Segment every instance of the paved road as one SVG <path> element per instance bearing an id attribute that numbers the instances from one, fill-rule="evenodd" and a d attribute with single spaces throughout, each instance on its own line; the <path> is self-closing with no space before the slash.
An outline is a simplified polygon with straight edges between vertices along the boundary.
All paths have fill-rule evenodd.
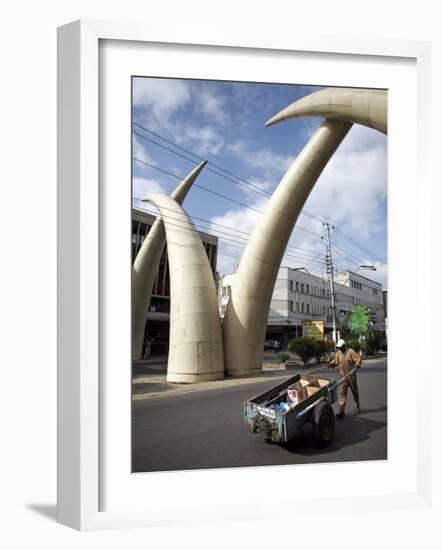
<path id="1" fill-rule="evenodd" d="M 361 399 L 362 413 L 354 416 L 349 414 L 342 420 L 337 420 L 334 439 L 331 445 L 325 449 L 319 449 L 316 445 L 310 425 L 305 426 L 295 441 L 284 446 L 266 443 L 261 434 L 252 434 L 247 431 L 243 422 L 242 409 L 245 400 L 268 388 L 269 380 L 226 388 L 153 398 L 133 402 L 133 468 L 134 472 L 268 465 L 387 459 L 387 359 L 378 359 L 364 362 L 358 374 Z M 347 403 L 348 413 L 353 409 L 353 401 L 351 396 Z M 325 377 L 337 376 L 328 371 Z"/>

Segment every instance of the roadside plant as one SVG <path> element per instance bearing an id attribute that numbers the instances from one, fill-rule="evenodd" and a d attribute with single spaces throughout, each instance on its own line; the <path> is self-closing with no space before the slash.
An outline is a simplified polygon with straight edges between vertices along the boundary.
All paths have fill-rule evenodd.
<path id="1" fill-rule="evenodd" d="M 362 351 L 361 350 L 361 345 L 358 339 L 354 338 L 347 340 L 347 347 L 352 349 L 356 352 Z"/>
<path id="2" fill-rule="evenodd" d="M 350 327 L 349 318 L 350 317 L 347 317 L 342 320 L 338 322 L 338 324 L 337 328 L 339 332 L 342 339 L 347 340 L 351 338 L 352 332 Z"/>
<path id="3" fill-rule="evenodd" d="M 284 352 L 279 352 L 277 355 L 279 362 L 284 363 L 289 359 L 290 359 L 290 355 Z"/>
<path id="4" fill-rule="evenodd" d="M 288 347 L 289 351 L 296 353 L 300 358 L 305 366 L 310 360 L 318 356 L 318 342 L 312 338 L 308 336 L 302 336 L 289 340 Z"/>
<path id="5" fill-rule="evenodd" d="M 368 333 L 365 338 L 363 342 L 362 348 L 365 354 L 369 356 L 374 355 L 380 350 L 383 344 L 384 338 L 383 334 L 379 332 L 373 332 Z"/>
<path id="6" fill-rule="evenodd" d="M 315 357 L 318 363 L 319 362 L 325 360 L 325 355 L 330 352 L 334 350 L 334 344 L 333 342 L 329 342 L 326 340 L 322 341 L 316 341 L 316 348 L 317 348 Z"/>

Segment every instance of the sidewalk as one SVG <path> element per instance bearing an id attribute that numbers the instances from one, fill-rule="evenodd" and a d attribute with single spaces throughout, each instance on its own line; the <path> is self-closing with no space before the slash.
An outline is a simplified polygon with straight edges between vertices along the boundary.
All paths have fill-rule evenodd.
<path id="1" fill-rule="evenodd" d="M 336 370 L 328 370 L 328 362 L 310 364 L 304 367 L 301 361 L 294 354 L 290 354 L 289 367 L 284 363 L 279 363 L 277 354 L 270 352 L 265 352 L 261 371 L 253 375 L 238 377 L 227 377 L 222 380 L 211 381 L 188 384 L 170 383 L 166 381 L 167 371 L 167 356 L 155 356 L 148 360 L 142 360 L 133 362 L 132 393 L 133 400 L 139 400 L 178 394 L 195 392 L 254 383 L 265 380 L 275 383 L 279 380 L 298 374 L 308 374 L 316 370 L 321 369 L 318 374 L 336 375 Z M 387 358 L 387 353 L 375 356 L 364 357 L 363 362 L 369 362 Z"/>
<path id="2" fill-rule="evenodd" d="M 170 383 L 166 381 L 167 363 L 167 357 L 162 358 L 157 358 L 147 361 L 138 361 L 133 364 L 133 377 L 132 384 L 134 400 L 147 399 L 168 395 L 172 395 L 242 385 L 258 382 L 262 380 L 277 383 L 277 381 L 299 373 L 307 374 L 312 371 L 322 367 L 325 373 L 327 370 L 327 363 L 309 365 L 305 368 L 300 364 L 293 367 L 286 367 L 284 363 L 279 363 L 268 361 L 264 361 L 262 371 L 256 374 L 242 377 L 228 377 L 222 380 L 202 382 L 193 384 L 186 384 Z"/>

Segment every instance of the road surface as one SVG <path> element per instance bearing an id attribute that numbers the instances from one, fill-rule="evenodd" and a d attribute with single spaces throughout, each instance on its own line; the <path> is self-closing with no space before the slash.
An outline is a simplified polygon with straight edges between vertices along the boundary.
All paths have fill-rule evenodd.
<path id="1" fill-rule="evenodd" d="M 243 418 L 243 402 L 270 387 L 268 380 L 219 389 L 214 389 L 146 399 L 133 402 L 133 472 L 184 470 L 211 468 L 313 463 L 364 460 L 378 460 L 387 458 L 387 360 L 382 358 L 363 362 L 363 366 L 358 373 L 362 412 L 358 415 L 351 415 L 354 404 L 350 391 L 347 403 L 347 416 L 337 421 L 333 443 L 325 449 L 317 448 L 310 425 L 304 427 L 296 440 L 284 446 L 266 443 L 262 434 L 252 434 L 247 431 Z M 336 377 L 335 371 L 324 371 L 324 377 Z"/>

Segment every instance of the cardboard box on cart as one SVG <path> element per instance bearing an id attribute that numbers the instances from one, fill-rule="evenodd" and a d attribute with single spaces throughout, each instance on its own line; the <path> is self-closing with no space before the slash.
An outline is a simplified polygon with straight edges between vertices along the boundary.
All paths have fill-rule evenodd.
<path id="1" fill-rule="evenodd" d="M 296 404 L 311 396 L 329 383 L 328 380 L 321 379 L 307 380 L 301 379 L 287 389 L 287 394 L 288 398 L 291 402 Z"/>
<path id="2" fill-rule="evenodd" d="M 287 394 L 288 398 L 292 403 L 296 404 L 302 401 L 308 397 L 307 388 L 309 382 L 302 379 L 295 383 L 291 385 L 287 390 Z"/>

